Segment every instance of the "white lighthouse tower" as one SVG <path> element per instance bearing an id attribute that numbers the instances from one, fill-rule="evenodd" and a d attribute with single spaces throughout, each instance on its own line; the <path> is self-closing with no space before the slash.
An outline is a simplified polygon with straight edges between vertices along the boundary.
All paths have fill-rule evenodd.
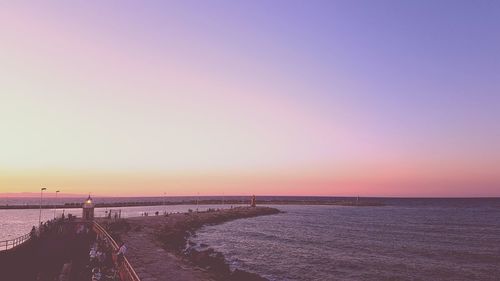
<path id="1" fill-rule="evenodd" d="M 94 204 L 91 197 L 90 198 L 90 194 L 83 204 L 83 211 L 82 216 L 83 220 L 89 220 L 89 221 L 94 219 Z"/>

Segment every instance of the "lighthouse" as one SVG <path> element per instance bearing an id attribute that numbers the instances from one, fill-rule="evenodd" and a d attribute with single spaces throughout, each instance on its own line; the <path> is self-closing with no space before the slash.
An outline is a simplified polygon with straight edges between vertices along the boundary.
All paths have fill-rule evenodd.
<path id="1" fill-rule="evenodd" d="M 82 216 L 83 220 L 93 220 L 94 218 L 94 204 L 91 197 L 90 198 L 90 194 L 83 204 L 83 211 Z"/>

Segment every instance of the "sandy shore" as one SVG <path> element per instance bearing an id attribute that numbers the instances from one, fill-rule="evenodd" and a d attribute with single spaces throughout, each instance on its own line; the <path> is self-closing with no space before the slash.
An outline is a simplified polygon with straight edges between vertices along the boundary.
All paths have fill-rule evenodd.
<path id="1" fill-rule="evenodd" d="M 240 271 L 233 272 L 229 268 L 221 254 L 209 249 L 200 252 L 191 248 L 187 245 L 188 238 L 198 229 L 204 225 L 222 223 L 231 220 L 279 213 L 280 211 L 274 208 L 262 207 L 253 208 L 249 207 L 239 207 L 237 208 L 220 210 L 208 212 L 171 214 L 167 216 L 153 216 L 130 218 L 114 222 L 104 221 L 100 222 L 108 227 L 113 236 L 118 237 L 124 241 L 128 248 L 127 257 L 138 274 L 142 281 L 151 281 L 174 280 L 182 281 L 227 280 L 265 280 L 257 275 Z"/>

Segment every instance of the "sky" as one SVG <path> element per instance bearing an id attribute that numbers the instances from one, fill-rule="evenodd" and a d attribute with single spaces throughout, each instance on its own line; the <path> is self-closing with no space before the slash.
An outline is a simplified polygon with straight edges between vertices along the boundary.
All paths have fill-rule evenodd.
<path id="1" fill-rule="evenodd" d="M 7 1 L 0 3 L 0 193 L 39 191 L 41 187 L 71 193 L 107 196 L 204 195 L 269 195 L 451 197 L 500 196 L 500 1 L 346 1 L 296 1 L 292 0 L 180 1 Z"/>

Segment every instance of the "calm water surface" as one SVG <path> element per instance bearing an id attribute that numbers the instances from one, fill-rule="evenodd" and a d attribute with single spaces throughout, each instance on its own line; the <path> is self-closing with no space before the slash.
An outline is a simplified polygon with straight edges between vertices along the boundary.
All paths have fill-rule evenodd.
<path id="1" fill-rule="evenodd" d="M 220 225 L 204 227 L 193 240 L 198 243 L 205 243 L 224 254 L 232 266 L 260 274 L 272 280 L 500 280 L 500 201 L 494 200 L 460 202 L 444 201 L 391 202 L 393 206 L 377 207 L 308 206 L 275 206 L 287 213 L 233 221 Z"/>

